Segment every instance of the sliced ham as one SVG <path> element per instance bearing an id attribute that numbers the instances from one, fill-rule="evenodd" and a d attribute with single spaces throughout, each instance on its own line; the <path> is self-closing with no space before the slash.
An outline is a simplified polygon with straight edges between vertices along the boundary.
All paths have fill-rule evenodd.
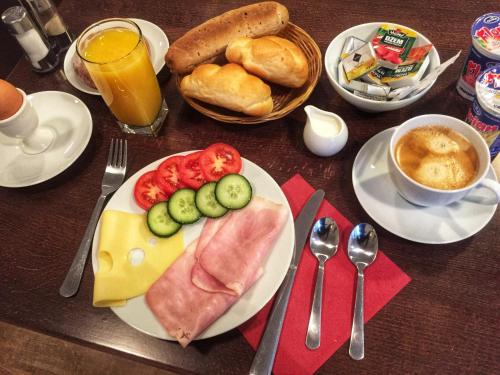
<path id="1" fill-rule="evenodd" d="M 169 334 L 177 339 L 184 348 L 214 321 L 219 317 L 238 299 L 226 293 L 209 293 L 195 286 L 191 281 L 191 272 L 196 260 L 194 253 L 198 241 L 194 241 L 187 247 L 185 251 L 165 272 L 151 287 L 146 294 L 146 302 L 154 314 Z"/>
<path id="2" fill-rule="evenodd" d="M 174 337 L 185 347 L 236 302 L 241 294 L 250 288 L 263 272 L 262 266 L 286 221 L 287 213 L 285 207 L 262 198 L 254 197 L 248 206 L 243 209 L 235 211 L 220 219 L 208 219 L 199 239 L 190 244 L 185 251 L 164 273 L 152 286 L 146 294 L 146 301 L 153 313 L 170 335 Z"/>
<path id="3" fill-rule="evenodd" d="M 254 197 L 248 206 L 243 209 L 232 212 L 230 219 L 225 221 L 202 249 L 198 251 L 198 262 L 203 269 L 236 295 L 240 296 L 259 278 L 263 271 L 262 265 L 283 227 L 287 216 L 287 211 L 284 206 L 260 197 Z M 198 285 L 200 288 L 210 290 L 211 285 Z"/>
<path id="4" fill-rule="evenodd" d="M 235 293 L 203 269 L 198 261 L 202 251 L 221 227 L 227 222 L 233 213 L 231 212 L 218 219 L 207 219 L 207 220 L 200 235 L 196 249 L 195 256 L 197 261 L 192 270 L 192 282 L 197 286 L 209 292 L 220 292 L 235 295 Z"/>

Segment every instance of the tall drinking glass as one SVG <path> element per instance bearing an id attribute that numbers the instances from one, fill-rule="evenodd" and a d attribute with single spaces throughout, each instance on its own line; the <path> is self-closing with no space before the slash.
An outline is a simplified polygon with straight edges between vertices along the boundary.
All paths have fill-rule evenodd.
<path id="1" fill-rule="evenodd" d="M 100 21 L 90 26 L 82 33 L 77 42 L 77 53 L 83 61 L 98 90 L 123 131 L 127 133 L 150 135 L 157 135 L 167 114 L 168 109 L 160 90 L 159 84 L 149 57 L 147 48 L 140 29 L 132 20 L 113 18 Z"/>

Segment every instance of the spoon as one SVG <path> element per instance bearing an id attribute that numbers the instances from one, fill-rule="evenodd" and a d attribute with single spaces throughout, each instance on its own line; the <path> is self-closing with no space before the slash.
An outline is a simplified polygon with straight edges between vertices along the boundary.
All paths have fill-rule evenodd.
<path id="1" fill-rule="evenodd" d="M 318 267 L 316 283 L 306 339 L 306 346 L 312 350 L 317 349 L 320 345 L 321 323 L 322 295 L 324 272 L 324 263 L 337 252 L 339 240 L 339 231 L 336 223 L 331 217 L 325 217 L 316 221 L 311 231 L 310 242 L 310 248 L 312 253 L 318 260 Z"/>
<path id="2" fill-rule="evenodd" d="M 364 295 L 364 269 L 372 263 L 376 257 L 378 249 L 378 239 L 374 228 L 369 224 L 362 223 L 355 226 L 350 235 L 348 242 L 348 256 L 352 263 L 356 266 L 358 273 L 357 280 L 355 304 L 349 351 L 349 355 L 356 360 L 360 360 L 364 358 Z"/>

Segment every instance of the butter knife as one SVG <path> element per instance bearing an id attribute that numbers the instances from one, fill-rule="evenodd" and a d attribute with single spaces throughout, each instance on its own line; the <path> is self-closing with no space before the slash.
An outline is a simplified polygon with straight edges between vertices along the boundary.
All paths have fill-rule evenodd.
<path id="1" fill-rule="evenodd" d="M 323 200 L 325 194 L 323 190 L 317 190 L 309 199 L 295 220 L 295 243 L 293 257 L 283 283 L 276 296 L 271 314 L 250 369 L 249 375 L 254 375 L 271 374 L 283 324 L 289 299 L 294 281 L 297 268 L 302 252 L 317 212 Z"/>

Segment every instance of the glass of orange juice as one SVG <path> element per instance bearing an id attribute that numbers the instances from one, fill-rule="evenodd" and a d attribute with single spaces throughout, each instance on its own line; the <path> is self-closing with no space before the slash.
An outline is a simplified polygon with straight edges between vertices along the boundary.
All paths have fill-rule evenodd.
<path id="1" fill-rule="evenodd" d="M 100 21 L 88 27 L 79 37 L 77 43 L 77 53 L 83 61 L 98 90 L 123 131 L 127 133 L 151 135 L 157 135 L 168 112 L 168 108 L 162 96 L 157 78 L 154 71 L 142 33 L 137 24 L 130 20 L 126 19 L 111 18 Z"/>

